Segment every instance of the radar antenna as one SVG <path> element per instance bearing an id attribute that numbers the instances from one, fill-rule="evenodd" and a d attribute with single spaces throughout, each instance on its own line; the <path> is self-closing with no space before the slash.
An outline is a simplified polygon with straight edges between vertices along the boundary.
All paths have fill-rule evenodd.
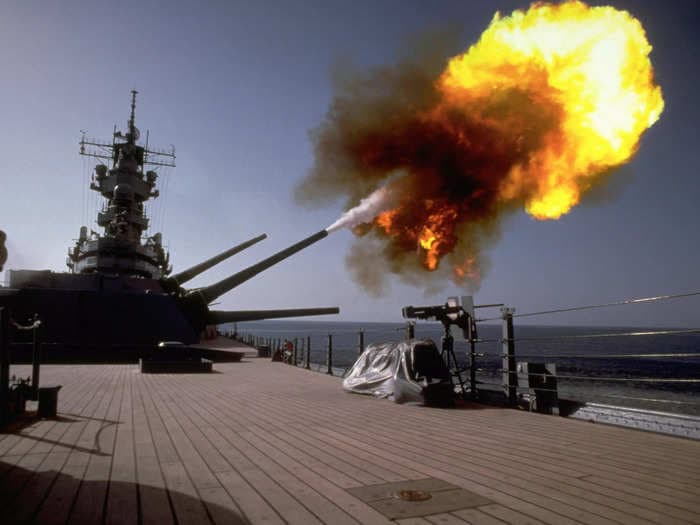
<path id="1" fill-rule="evenodd" d="M 140 132 L 135 125 L 135 114 L 137 90 L 131 90 L 131 109 L 127 132 L 123 133 L 114 128 L 112 144 L 93 138 L 88 138 L 85 131 L 81 131 L 80 150 L 80 155 L 105 160 L 111 160 L 115 167 L 119 159 L 119 153 L 123 145 L 135 146 L 140 137 Z M 137 150 L 141 153 L 137 156 L 140 165 L 175 167 L 175 148 L 171 144 L 169 149 L 151 148 L 148 143 L 143 147 L 137 145 Z"/>

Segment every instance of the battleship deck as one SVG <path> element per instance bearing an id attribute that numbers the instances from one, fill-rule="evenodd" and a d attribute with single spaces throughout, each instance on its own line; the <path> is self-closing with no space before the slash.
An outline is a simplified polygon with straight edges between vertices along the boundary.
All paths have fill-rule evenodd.
<path id="1" fill-rule="evenodd" d="M 342 392 L 338 378 L 248 356 L 240 363 L 216 363 L 216 374 L 141 375 L 135 365 L 52 365 L 42 367 L 42 384 L 61 384 L 58 419 L 13 426 L 0 436 L 0 514 L 3 524 L 30 521 L 45 523 L 282 523 L 311 524 L 391 523 L 389 516 L 404 524 L 505 524 L 700 523 L 700 442 L 591 423 L 474 404 L 453 410 L 406 406 Z M 400 488 L 421 488 L 432 493 L 430 501 L 402 503 L 390 495 Z M 11 372 L 28 375 L 27 366 L 16 366 Z"/>

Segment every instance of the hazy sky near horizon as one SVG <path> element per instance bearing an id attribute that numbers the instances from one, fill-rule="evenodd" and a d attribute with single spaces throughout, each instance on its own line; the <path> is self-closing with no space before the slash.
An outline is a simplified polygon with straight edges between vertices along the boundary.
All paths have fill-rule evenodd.
<path id="1" fill-rule="evenodd" d="M 77 148 L 81 129 L 90 136 L 110 140 L 113 125 L 124 128 L 128 117 L 130 89 L 138 89 L 136 124 L 155 146 L 176 145 L 178 166 L 159 180 L 163 193 L 158 220 L 176 272 L 264 231 L 270 238 L 193 280 L 194 286 L 212 283 L 332 223 L 342 210 L 342 203 L 310 210 L 293 202 L 293 189 L 313 165 L 309 132 L 322 121 L 332 97 L 331 70 L 347 60 L 362 69 L 394 62 L 409 36 L 450 25 L 461 30 L 462 52 L 477 40 L 497 10 L 506 13 L 529 2 L 446 1 L 152 2 L 44 2 L 27 0 L 0 2 L 0 97 L 4 124 L 0 129 L 0 229 L 7 231 L 9 256 L 5 269 L 31 268 L 64 271 L 66 252 L 88 215 L 94 229 L 95 211 L 86 212 L 85 169 Z M 501 237 L 489 251 L 491 266 L 475 296 L 477 303 L 507 302 L 521 312 L 699 290 L 700 152 L 698 145 L 700 28 L 700 10 L 696 1 L 628 1 L 604 2 L 629 11 L 643 23 L 653 49 L 651 59 L 667 105 L 659 121 L 645 134 L 636 157 L 615 175 L 611 190 L 556 221 L 537 221 L 520 211 L 504 221 Z M 351 280 L 344 262 L 353 234 L 341 230 L 222 297 L 218 309 L 242 309 L 341 306 L 341 321 L 398 321 L 402 305 L 443 303 L 445 296 L 466 293 L 448 284 L 444 292 L 426 297 L 423 291 L 394 281 L 390 292 L 382 298 L 371 298 Z M 647 306 L 637 306 L 534 319 L 538 323 L 670 326 L 700 326 L 700 297 Z"/>

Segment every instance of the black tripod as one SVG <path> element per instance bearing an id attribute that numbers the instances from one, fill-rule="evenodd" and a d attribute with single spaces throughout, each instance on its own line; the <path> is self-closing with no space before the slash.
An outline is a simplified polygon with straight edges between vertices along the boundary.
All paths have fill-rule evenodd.
<path id="1" fill-rule="evenodd" d="M 453 392 L 455 385 L 454 379 L 456 378 L 459 385 L 462 398 L 466 397 L 465 385 L 454 350 L 454 339 L 450 331 L 450 326 L 455 322 L 447 317 L 440 320 L 443 326 L 444 331 L 441 341 L 442 345 L 440 354 L 447 368 Z"/>

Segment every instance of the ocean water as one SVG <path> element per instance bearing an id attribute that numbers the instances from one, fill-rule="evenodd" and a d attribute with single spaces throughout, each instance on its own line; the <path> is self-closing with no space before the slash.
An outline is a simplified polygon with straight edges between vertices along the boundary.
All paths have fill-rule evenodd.
<path id="1" fill-rule="evenodd" d="M 515 353 L 517 361 L 556 363 L 559 398 L 610 404 L 700 416 L 700 334 L 648 335 L 623 335 L 632 332 L 649 332 L 650 328 L 532 326 L 515 324 Z M 266 338 L 305 341 L 310 336 L 312 368 L 325 368 L 329 333 L 333 342 L 333 365 L 336 374 L 341 374 L 353 364 L 359 352 L 359 331 L 364 331 L 364 344 L 403 340 L 406 333 L 406 323 L 374 323 L 299 321 L 258 321 L 237 324 L 238 332 Z M 476 345 L 476 352 L 486 354 L 476 360 L 477 376 L 481 388 L 498 390 L 501 379 L 501 324 L 479 324 L 478 338 L 485 341 Z M 443 329 L 438 323 L 418 322 L 415 328 L 416 338 L 433 339 L 439 347 Z M 468 343 L 455 339 L 455 354 L 461 363 L 466 364 Z M 640 357 L 639 354 L 685 354 L 677 357 L 660 356 Z M 235 325 L 224 325 L 221 329 L 233 331 Z M 605 337 L 586 337 L 592 334 L 613 334 Z"/>

